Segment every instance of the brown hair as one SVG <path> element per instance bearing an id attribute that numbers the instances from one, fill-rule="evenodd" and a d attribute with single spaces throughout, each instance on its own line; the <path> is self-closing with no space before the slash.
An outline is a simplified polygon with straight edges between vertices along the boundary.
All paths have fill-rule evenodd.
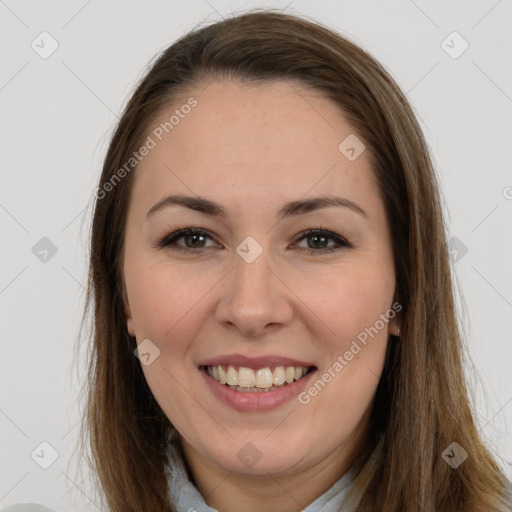
<path id="1" fill-rule="evenodd" d="M 451 273 L 437 181 L 425 139 L 407 99 L 387 72 L 371 55 L 345 38 L 312 20 L 271 10 L 256 10 L 193 30 L 166 49 L 150 67 L 127 104 L 110 143 L 103 167 L 93 216 L 86 313 L 93 308 L 93 341 L 87 376 L 87 408 L 82 429 L 83 443 L 88 435 L 93 457 L 91 463 L 111 512 L 172 510 L 165 472 L 167 443 L 175 443 L 180 437 L 154 399 L 134 352 L 136 340 L 128 334 L 123 306 L 123 279 L 121 266 L 124 236 L 133 172 L 127 172 L 114 183 L 113 178 L 147 137 L 153 118 L 192 86 L 216 79 L 233 78 L 251 83 L 287 80 L 312 87 L 340 106 L 373 157 L 373 169 L 384 201 L 391 229 L 396 276 L 396 300 L 402 305 L 400 337 L 389 340 L 384 370 L 373 403 L 368 438 L 362 443 L 354 491 L 363 495 L 357 511 L 416 512 L 490 512 L 512 508 L 512 498 L 505 493 L 506 479 L 477 431 L 463 371 L 464 348 L 455 312 Z M 470 455 L 456 470 L 443 461 L 442 453 L 454 441 Z"/>

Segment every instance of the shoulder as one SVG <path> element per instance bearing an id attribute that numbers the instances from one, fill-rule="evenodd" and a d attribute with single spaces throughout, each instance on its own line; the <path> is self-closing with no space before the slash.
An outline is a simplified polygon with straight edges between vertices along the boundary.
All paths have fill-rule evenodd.
<path id="1" fill-rule="evenodd" d="M 3 512 L 59 512 L 54 509 L 49 508 L 40 504 L 32 503 L 24 503 L 22 504 L 17 504 L 7 507 L 6 509 L 2 509 Z"/>

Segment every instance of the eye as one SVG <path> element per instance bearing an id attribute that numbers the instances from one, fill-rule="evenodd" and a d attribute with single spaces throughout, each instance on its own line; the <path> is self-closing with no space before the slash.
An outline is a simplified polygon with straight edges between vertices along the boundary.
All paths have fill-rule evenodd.
<path id="1" fill-rule="evenodd" d="M 200 228 L 185 227 L 165 236 L 158 242 L 156 247 L 161 248 L 168 248 L 183 252 L 199 252 L 209 247 L 204 245 L 207 239 L 213 240 L 212 236 L 205 230 Z M 300 234 L 296 243 L 304 240 L 311 239 L 313 244 L 308 244 L 308 247 L 297 247 L 310 255 L 331 253 L 341 249 L 353 247 L 347 240 L 340 236 L 327 230 L 320 228 L 315 229 L 310 229 Z M 329 240 L 335 241 L 335 245 L 327 246 Z M 184 240 L 184 245 L 177 243 L 181 240 Z"/>
<path id="2" fill-rule="evenodd" d="M 307 248 L 302 248 L 309 254 L 319 253 L 323 254 L 330 253 L 345 248 L 349 248 L 353 246 L 344 238 L 329 231 L 320 228 L 318 229 L 310 229 L 302 233 L 298 240 L 299 241 L 310 239 L 313 241 L 312 245 L 313 249 L 310 248 L 309 243 Z M 333 246 L 327 246 L 324 244 L 328 243 L 329 239 L 337 243 Z"/>
<path id="3" fill-rule="evenodd" d="M 208 232 L 203 229 L 186 227 L 187 228 L 180 229 L 166 236 L 158 242 L 158 247 L 162 248 L 172 246 L 172 249 L 185 252 L 190 252 L 190 250 L 200 250 L 206 247 L 201 245 L 205 239 L 212 239 Z M 185 246 L 176 243 L 182 239 L 185 241 Z"/>

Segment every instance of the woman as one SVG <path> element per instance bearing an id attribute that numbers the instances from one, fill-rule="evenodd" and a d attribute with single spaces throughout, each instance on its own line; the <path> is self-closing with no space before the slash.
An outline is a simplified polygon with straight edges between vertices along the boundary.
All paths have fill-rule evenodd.
<path id="1" fill-rule="evenodd" d="M 109 511 L 290 511 L 483 512 L 512 510 L 509 484 L 476 428 L 463 373 L 461 337 L 457 325 L 446 240 L 437 182 L 425 140 L 407 99 L 387 72 L 367 53 L 343 37 L 309 20 L 272 11 L 253 11 L 191 32 L 166 49 L 139 83 L 120 120 L 109 147 L 98 188 L 92 231 L 89 301 L 94 308 L 94 344 L 89 370 L 87 415 L 83 433 L 90 436 L 94 468 Z"/>

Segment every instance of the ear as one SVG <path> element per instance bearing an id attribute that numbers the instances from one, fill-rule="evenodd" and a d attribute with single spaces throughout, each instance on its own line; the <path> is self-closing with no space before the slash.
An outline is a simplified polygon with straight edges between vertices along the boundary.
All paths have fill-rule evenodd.
<path id="1" fill-rule="evenodd" d="M 392 305 L 390 309 L 392 309 L 394 313 L 393 317 L 389 321 L 389 334 L 396 336 L 400 336 L 399 329 L 402 322 L 402 318 L 399 312 L 402 311 L 402 307 L 398 299 L 397 295 L 396 288 L 394 293 Z"/>
<path id="2" fill-rule="evenodd" d="M 124 298 L 124 310 L 126 318 L 127 324 L 127 329 L 130 336 L 135 336 L 134 322 L 132 317 L 131 308 L 128 301 Z"/>
<path id="3" fill-rule="evenodd" d="M 127 290 L 123 281 L 122 288 L 122 294 L 123 306 L 126 319 L 127 323 L 127 329 L 130 336 L 135 336 L 135 332 L 134 323 L 130 306 L 127 295 Z"/>
<path id="4" fill-rule="evenodd" d="M 398 315 L 395 315 L 389 322 L 389 332 L 391 335 L 398 336 L 398 327 L 400 324 L 400 320 Z"/>

